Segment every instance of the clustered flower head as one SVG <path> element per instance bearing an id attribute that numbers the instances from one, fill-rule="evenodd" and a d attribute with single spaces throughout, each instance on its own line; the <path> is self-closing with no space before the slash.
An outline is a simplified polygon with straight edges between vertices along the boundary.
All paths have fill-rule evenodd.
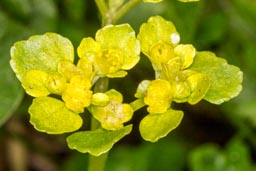
<path id="1" fill-rule="evenodd" d="M 239 68 L 228 64 L 224 59 L 216 57 L 212 52 L 197 52 L 192 44 L 180 44 L 180 36 L 172 22 L 166 20 L 159 16 L 153 16 L 145 23 L 141 25 L 137 38 L 134 31 L 129 24 L 109 25 L 98 30 L 94 38 L 89 37 L 83 38 L 77 49 L 78 59 L 75 65 L 74 60 L 74 47 L 68 39 L 54 33 L 47 33 L 43 35 L 32 36 L 27 40 L 16 42 L 11 50 L 11 65 L 27 94 L 35 97 L 29 109 L 30 121 L 37 130 L 51 134 L 57 134 L 76 131 L 82 126 L 83 121 L 80 115 L 86 109 L 100 125 L 99 129 L 88 131 L 81 131 L 74 133 L 67 138 L 69 147 L 82 152 L 88 152 L 94 155 L 99 155 L 107 151 L 120 139 L 131 132 L 132 125 L 125 125 L 132 118 L 134 111 L 146 105 L 149 114 L 144 117 L 140 123 L 139 128 L 141 135 L 145 140 L 154 142 L 165 136 L 179 125 L 183 116 L 183 111 L 172 109 L 172 102 L 180 103 L 187 102 L 191 104 L 195 104 L 204 99 L 212 103 L 219 104 L 238 95 L 241 90 L 242 74 Z M 140 58 L 140 51 L 148 58 L 152 64 L 155 74 L 155 80 L 144 80 L 139 84 L 135 94 L 136 100 L 130 104 L 124 103 L 122 94 L 113 88 L 105 92 L 94 92 L 94 87 L 98 80 L 104 77 L 113 78 L 125 77 L 128 70 L 132 69 L 138 62 Z M 147 2 L 159 2 L 162 0 L 143 0 Z"/>
<path id="2" fill-rule="evenodd" d="M 187 102 L 191 104 L 195 104 L 203 98 L 210 86 L 210 81 L 207 75 L 190 69 L 190 67 L 196 54 L 196 49 L 190 44 L 179 44 L 180 38 L 175 26 L 169 21 L 164 20 L 161 16 L 154 17 L 151 17 L 148 21 L 141 26 L 138 38 L 141 42 L 142 52 L 148 57 L 152 64 L 155 71 L 156 80 L 150 82 L 147 89 L 145 90 L 144 101 L 149 107 L 148 108 L 149 113 L 162 113 L 168 110 L 172 101 L 179 102 Z M 157 107 L 160 110 L 156 110 Z"/>
<path id="3" fill-rule="evenodd" d="M 124 70 L 128 70 L 134 67 L 139 61 L 140 47 L 139 41 L 135 38 L 135 33 L 131 27 L 127 24 L 120 25 L 115 25 L 117 26 L 110 25 L 103 28 L 96 33 L 95 40 L 91 38 L 84 38 L 81 42 L 78 48 L 78 55 L 80 59 L 88 61 L 92 66 L 94 71 L 97 76 L 102 77 L 106 76 L 109 77 L 123 77 L 128 73 Z"/>
<path id="4" fill-rule="evenodd" d="M 67 39 L 55 33 L 47 33 L 43 35 L 33 36 L 27 40 L 15 43 L 11 50 L 11 65 L 26 92 L 36 98 L 31 106 L 33 110 L 29 110 L 33 120 L 31 120 L 32 124 L 42 126 L 34 126 L 41 131 L 52 133 L 56 133 L 70 132 L 80 128 L 82 122 L 75 122 L 79 123 L 73 130 L 65 129 L 63 124 L 63 131 L 53 131 L 56 124 L 62 125 L 61 120 L 65 119 L 65 115 L 57 119 L 53 117 L 47 118 L 49 120 L 53 119 L 53 124 L 41 124 L 46 122 L 46 118 L 36 118 L 42 117 L 41 113 L 35 110 L 41 110 L 37 97 L 43 104 L 56 105 L 49 102 L 51 102 L 66 108 L 65 111 L 70 110 L 74 117 L 81 119 L 78 114 L 83 113 L 85 108 L 88 108 L 94 117 L 101 123 L 102 127 L 108 130 L 114 130 L 123 128 L 123 123 L 128 121 L 132 118 L 133 110 L 129 104 L 122 104 L 122 95 L 114 89 L 105 93 L 101 93 L 93 92 L 92 88 L 99 78 L 104 77 L 123 77 L 127 74 L 126 70 L 128 70 L 135 66 L 139 61 L 140 47 L 139 41 L 135 38 L 135 33 L 131 27 L 126 23 L 121 25 L 109 25 L 97 31 L 95 38 L 83 38 L 77 50 L 79 58 L 77 64 L 74 64 L 74 50 L 71 42 Z M 47 109 L 47 105 L 44 105 L 44 111 L 49 113 L 53 111 Z M 56 112 L 60 113 L 59 109 L 56 108 Z M 41 97 L 50 97 L 48 98 L 39 98 Z M 116 100 L 115 96 L 119 97 Z"/>

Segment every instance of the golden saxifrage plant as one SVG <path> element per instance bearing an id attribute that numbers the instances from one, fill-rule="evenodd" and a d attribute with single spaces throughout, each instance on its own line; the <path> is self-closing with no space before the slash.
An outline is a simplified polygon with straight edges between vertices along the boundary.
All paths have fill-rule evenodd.
<path id="1" fill-rule="evenodd" d="M 192 44 L 180 44 L 180 36 L 173 23 L 159 16 L 151 16 L 147 22 L 142 24 L 137 35 L 128 23 L 117 25 L 108 24 L 97 31 L 94 39 L 90 37 L 83 38 L 77 49 L 78 60 L 74 64 L 75 58 L 74 47 L 68 39 L 56 33 L 48 33 L 32 36 L 27 40 L 16 42 L 11 49 L 11 59 L 10 64 L 26 93 L 33 97 L 33 102 L 29 108 L 30 120 L 31 124 L 39 131 L 51 134 L 73 133 L 67 137 L 67 143 L 69 148 L 78 150 L 83 153 L 89 153 L 94 156 L 98 156 L 109 151 L 113 145 L 132 130 L 132 124 L 128 125 L 126 123 L 131 120 L 135 111 L 147 105 L 148 114 L 142 119 L 139 126 L 140 134 L 144 140 L 155 142 L 165 136 L 179 125 L 183 117 L 183 112 L 172 108 L 172 102 L 181 103 L 187 102 L 192 105 L 196 104 L 203 99 L 214 104 L 220 104 L 233 98 L 239 94 L 242 88 L 242 73 L 238 67 L 228 64 L 225 59 L 216 57 L 214 53 L 206 51 L 198 52 Z M 135 93 L 135 101 L 128 103 L 124 103 L 122 94 L 114 89 L 107 89 L 103 82 L 108 78 L 123 78 L 128 74 L 128 70 L 132 69 L 140 60 L 140 56 L 149 58 L 155 72 L 155 80 L 142 80 Z M 80 130 L 83 120 L 81 115 L 90 113 L 93 121 L 100 124 L 90 130 Z M 160 2 L 151 0 L 150 2 Z"/>

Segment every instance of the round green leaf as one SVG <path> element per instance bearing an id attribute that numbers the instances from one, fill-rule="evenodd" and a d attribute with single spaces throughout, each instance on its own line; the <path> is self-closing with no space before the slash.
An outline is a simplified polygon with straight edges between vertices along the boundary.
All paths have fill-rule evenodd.
<path id="1" fill-rule="evenodd" d="M 169 109 L 167 112 L 159 114 L 150 114 L 143 118 L 143 119 L 140 124 L 139 128 L 142 138 L 148 141 L 155 142 L 159 140 L 160 138 L 164 137 L 171 131 L 177 127 L 180 123 L 183 117 L 183 112 L 181 111 Z"/>
<path id="2" fill-rule="evenodd" d="M 110 150 L 116 142 L 117 142 L 126 135 L 130 133 L 132 129 L 132 125 L 129 125 L 121 129 L 114 131 L 108 131 L 101 128 L 91 131 L 82 131 L 74 133 L 67 138 L 67 142 L 70 149 L 75 149 L 80 152 L 85 153 L 90 153 L 91 155 L 98 156 Z"/>
<path id="3" fill-rule="evenodd" d="M 194 60 L 193 64 L 191 65 L 189 69 L 202 73 L 207 74 L 209 77 L 211 86 L 204 97 L 204 99 L 212 103 L 216 104 L 220 104 L 231 99 L 232 98 L 236 97 L 241 91 L 242 90 L 242 86 L 243 74 L 238 67 L 231 65 L 228 64 L 226 60 L 222 58 L 216 57 L 214 53 L 208 52 L 198 52 L 195 57 Z"/>
<path id="4" fill-rule="evenodd" d="M 34 97 L 47 96 L 51 93 L 48 89 L 47 86 L 46 82 L 48 78 L 48 74 L 46 72 L 39 70 L 29 70 L 24 76 L 22 82 L 22 87 L 25 89 L 26 93 Z"/>
<path id="5" fill-rule="evenodd" d="M 64 60 L 68 61 L 73 62 L 74 58 L 74 51 L 72 43 L 68 39 L 61 36 L 55 33 L 47 33 L 43 35 L 38 35 L 32 36 L 27 40 L 17 42 L 12 46 L 11 51 L 11 66 L 19 80 L 21 80 L 28 70 L 40 70 L 48 72 L 51 71 L 57 71 L 57 67 L 59 62 Z"/>
<path id="6" fill-rule="evenodd" d="M 44 132 L 51 134 L 59 134 L 68 132 L 72 132 L 80 128 L 82 124 L 82 119 L 78 114 L 73 112 L 67 108 L 66 109 L 65 103 L 57 99 L 50 97 L 38 97 L 33 100 L 33 104 L 29 107 L 30 119 L 31 124 L 39 131 Z"/>
<path id="7" fill-rule="evenodd" d="M 200 73 L 198 73 L 193 75 L 189 77 L 188 76 L 187 82 L 190 87 L 191 91 L 191 94 L 189 98 L 188 99 L 188 103 L 192 104 L 196 104 L 197 103 L 201 100 L 202 100 L 205 95 L 209 89 L 210 85 L 210 81 L 208 75 Z"/>

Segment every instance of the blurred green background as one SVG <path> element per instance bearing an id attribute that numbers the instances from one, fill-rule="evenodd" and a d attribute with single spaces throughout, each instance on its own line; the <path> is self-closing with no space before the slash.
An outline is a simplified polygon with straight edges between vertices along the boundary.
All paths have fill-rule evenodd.
<path id="1" fill-rule="evenodd" d="M 192 43 L 199 51 L 208 50 L 215 52 L 217 56 L 226 58 L 229 63 L 240 67 L 244 74 L 243 90 L 239 97 L 219 106 L 213 105 L 203 101 L 193 107 L 187 104 L 176 104 L 175 108 L 184 110 L 184 118 L 180 126 L 166 137 L 153 144 L 143 141 L 138 132 L 138 124 L 146 112 L 145 109 L 138 110 L 133 118 L 134 128 L 133 132 L 118 143 L 110 152 L 106 170 L 111 171 L 218 171 L 251 171 L 256 170 L 256 79 L 256 0 L 204 0 L 194 3 L 182 3 L 175 0 L 165 0 L 158 4 L 140 4 L 122 18 L 119 23 L 130 23 L 137 33 L 140 25 L 153 15 L 160 15 L 174 23 L 181 36 L 181 43 Z M 0 116 L 0 171 L 86 171 L 88 155 L 79 153 L 68 149 L 65 140 L 66 135 L 49 135 L 38 132 L 29 124 L 29 116 L 26 110 L 31 103 L 31 97 L 25 95 L 18 81 L 9 66 L 10 57 L 9 52 L 11 47 L 16 41 L 26 39 L 33 34 L 42 34 L 46 32 L 56 32 L 70 39 L 76 48 L 81 39 L 88 36 L 94 37 L 95 33 L 100 27 L 100 18 L 93 0 L 0 0 Z M 152 68 L 146 57 L 142 56 L 140 63 L 133 69 L 125 79 L 113 79 L 110 83 L 110 88 L 115 88 L 123 93 L 126 102 L 130 102 L 134 99 L 133 95 L 139 82 L 145 79 L 152 79 L 154 75 Z"/>

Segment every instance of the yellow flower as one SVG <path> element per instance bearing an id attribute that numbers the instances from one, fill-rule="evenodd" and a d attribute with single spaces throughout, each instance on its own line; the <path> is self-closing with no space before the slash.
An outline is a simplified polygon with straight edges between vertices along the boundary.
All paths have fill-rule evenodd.
<path id="1" fill-rule="evenodd" d="M 92 91 L 90 90 L 91 86 L 91 84 L 89 80 L 79 75 L 75 75 L 77 76 L 72 77 L 69 84 L 68 84 L 66 89 L 65 90 L 62 95 L 62 98 L 68 108 L 75 112 L 80 113 L 84 112 L 84 108 L 89 106 L 91 103 Z"/>
<path id="2" fill-rule="evenodd" d="M 159 79 L 155 80 L 153 80 L 148 87 L 146 93 L 145 92 L 144 103 L 147 104 L 149 107 L 147 109 L 149 113 L 163 113 L 167 111 L 167 110 L 170 106 L 172 98 L 172 88 L 168 81 Z"/>
<path id="3" fill-rule="evenodd" d="M 133 108 L 128 104 L 122 103 L 123 99 L 122 94 L 117 91 L 113 89 L 111 89 L 104 94 L 106 95 L 99 95 L 103 98 L 102 100 L 106 102 L 109 102 L 104 106 L 102 106 L 103 103 L 100 104 L 100 106 L 96 105 L 91 105 L 90 110 L 93 115 L 101 124 L 101 125 L 104 129 L 111 130 L 117 130 L 123 128 L 124 126 L 123 124 L 131 119 L 133 114 Z M 108 98 L 105 97 L 107 94 Z"/>
<path id="4" fill-rule="evenodd" d="M 101 29 L 96 33 L 95 40 L 92 38 L 84 38 L 81 42 L 78 48 L 78 55 L 80 59 L 84 59 L 88 61 L 92 64 L 94 73 L 101 77 L 107 76 L 108 77 L 123 77 L 128 73 L 124 70 L 128 70 L 135 66 L 139 62 L 140 46 L 139 41 L 136 39 L 134 30 L 127 24 L 120 25 L 110 25 L 106 26 Z"/>

